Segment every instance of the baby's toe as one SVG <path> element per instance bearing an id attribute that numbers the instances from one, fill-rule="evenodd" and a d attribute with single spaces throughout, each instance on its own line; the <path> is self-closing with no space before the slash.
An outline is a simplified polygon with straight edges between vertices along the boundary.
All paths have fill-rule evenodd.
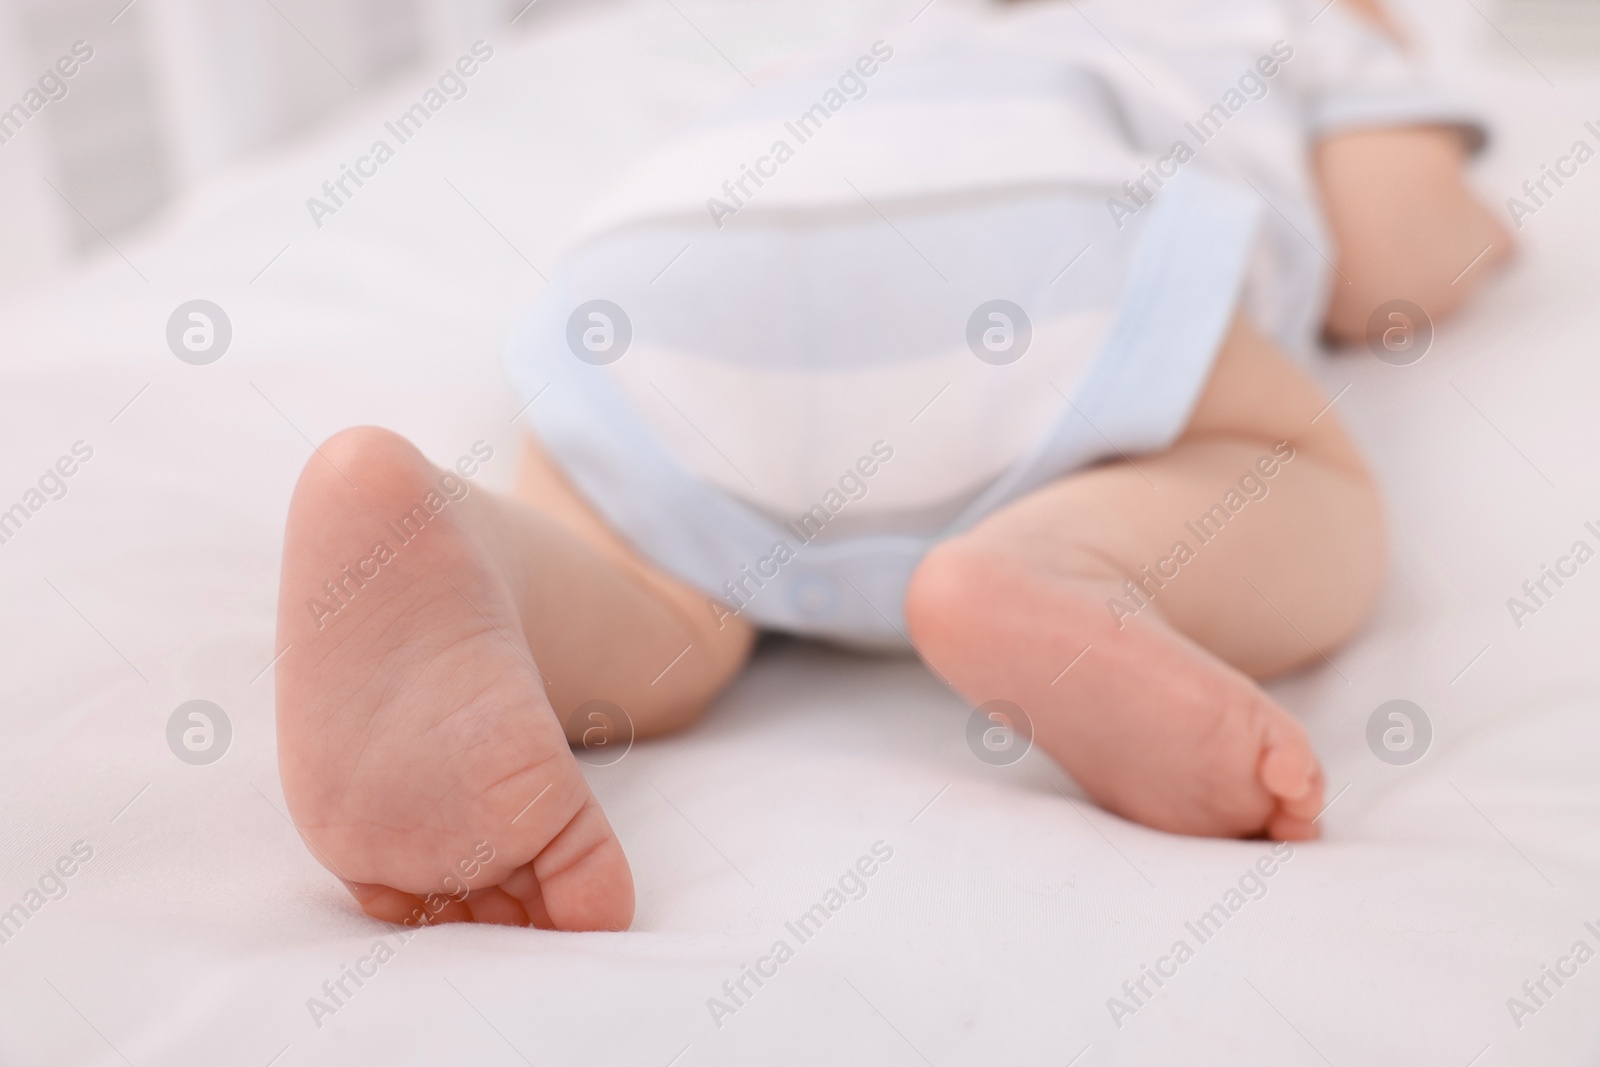
<path id="1" fill-rule="evenodd" d="M 540 905 L 554 927 L 568 931 L 626 929 L 632 920 L 635 900 L 631 874 L 625 855 L 598 803 L 592 797 L 532 862 Z"/>
<path id="2" fill-rule="evenodd" d="M 1305 841 L 1317 839 L 1320 835 L 1320 828 L 1315 822 L 1292 815 L 1279 810 L 1270 818 L 1266 828 L 1266 836 L 1271 839 L 1282 841 Z"/>
<path id="3" fill-rule="evenodd" d="M 387 886 L 344 881 L 345 886 L 366 914 L 378 920 L 395 924 L 406 923 L 423 905 L 419 897 Z"/>
<path id="4" fill-rule="evenodd" d="M 499 888 L 518 901 L 523 908 L 532 925 L 541 929 L 555 929 L 554 925 L 544 905 L 540 884 L 532 861 L 514 870 L 501 881 Z"/>
<path id="5" fill-rule="evenodd" d="M 1325 803 L 1325 780 L 1320 766 L 1314 765 L 1310 787 L 1299 796 L 1278 796 L 1280 810 L 1287 816 L 1309 822 L 1315 819 L 1320 815 Z"/>
<path id="6" fill-rule="evenodd" d="M 1305 731 L 1285 712 L 1275 709 L 1274 720 L 1265 733 L 1257 774 L 1262 787 L 1285 805 L 1295 805 L 1294 810 L 1301 811 L 1309 805 L 1311 816 L 1316 813 L 1322 786 L 1322 772 Z"/>
<path id="7" fill-rule="evenodd" d="M 1281 709 L 1274 708 L 1270 723 L 1264 734 L 1258 769 L 1260 785 L 1273 797 L 1274 809 L 1264 829 L 1268 837 L 1279 840 L 1308 840 L 1316 838 L 1320 832 L 1314 820 L 1321 812 L 1324 793 L 1324 776 L 1308 738 L 1300 724 Z"/>
<path id="8" fill-rule="evenodd" d="M 436 894 L 424 897 L 384 885 L 345 882 L 345 886 L 366 914 L 382 921 L 416 927 L 451 922 L 472 922 L 472 913 L 461 903 Z"/>
<path id="9" fill-rule="evenodd" d="M 1320 829 L 1316 822 L 1324 806 L 1325 781 L 1320 767 L 1315 767 L 1311 787 L 1298 797 L 1278 797 L 1278 807 L 1267 826 L 1268 836 L 1274 839 L 1287 841 L 1312 840 L 1320 836 Z"/>
<path id="10" fill-rule="evenodd" d="M 473 922 L 513 926 L 527 926 L 531 923 L 527 912 L 519 901 L 499 887 L 490 887 L 470 892 L 463 902 L 470 911 Z"/>

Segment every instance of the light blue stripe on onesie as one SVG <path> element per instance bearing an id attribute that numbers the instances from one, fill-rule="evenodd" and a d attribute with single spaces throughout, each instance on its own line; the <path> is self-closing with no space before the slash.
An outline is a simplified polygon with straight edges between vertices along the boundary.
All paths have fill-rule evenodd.
<path id="1" fill-rule="evenodd" d="M 903 601 L 911 573 L 938 536 L 877 534 L 803 543 L 784 525 L 687 472 L 648 429 L 602 368 L 577 359 L 567 345 L 567 319 L 593 292 L 576 293 L 560 273 L 513 332 L 507 358 L 509 374 L 525 401 L 539 397 L 524 416 L 549 453 L 596 509 L 648 560 L 708 595 L 708 613 L 729 602 L 724 583 L 742 578 L 782 542 L 794 556 L 740 610 L 741 617 L 765 628 L 872 647 L 906 647 Z M 958 533 L 1009 502 L 1064 475 L 1105 458 L 1164 450 L 1181 434 L 1201 393 L 1238 301 L 1258 222 L 1257 203 L 1233 186 L 1191 170 L 1168 183 L 1149 210 L 1107 333 L 1062 419 L 1042 441 L 979 495 L 939 536 Z"/>

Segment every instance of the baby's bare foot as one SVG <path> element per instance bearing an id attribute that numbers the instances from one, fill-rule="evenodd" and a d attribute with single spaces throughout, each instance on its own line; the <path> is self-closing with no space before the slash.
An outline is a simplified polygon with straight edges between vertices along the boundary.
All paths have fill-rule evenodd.
<path id="1" fill-rule="evenodd" d="M 635 905 L 631 877 L 622 849 L 579 770 L 527 649 L 504 561 L 495 557 L 502 527 L 493 498 L 436 469 L 402 438 L 371 428 L 346 431 L 321 446 L 296 486 L 287 527 L 278 621 L 277 709 L 280 771 L 293 819 L 318 858 L 343 880 L 368 914 L 390 921 L 480 921 L 572 930 L 621 929 L 630 923 Z"/>
<path id="2" fill-rule="evenodd" d="M 1117 626 L 1106 607 L 1107 598 L 1126 599 L 1113 581 L 1040 573 L 1018 560 L 952 543 L 932 553 L 913 579 L 906 610 L 913 638 L 922 656 L 962 692 L 974 700 L 1008 699 L 1030 715 L 1037 743 L 1066 768 L 1103 807 L 1148 826 L 1177 833 L 1234 837 L 1260 835 L 1292 840 L 1315 838 L 1323 794 L 1323 775 L 1303 728 L 1253 682 L 1167 626 L 1151 608 Z"/>

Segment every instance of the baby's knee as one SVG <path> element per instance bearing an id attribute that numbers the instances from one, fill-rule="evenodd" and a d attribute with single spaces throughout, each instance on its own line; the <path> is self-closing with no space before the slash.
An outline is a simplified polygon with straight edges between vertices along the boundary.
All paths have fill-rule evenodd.
<path id="1" fill-rule="evenodd" d="M 1340 635 L 1340 640 L 1352 633 L 1373 610 L 1381 593 L 1388 562 L 1388 527 L 1381 489 L 1369 469 L 1363 466 L 1354 470 L 1340 469 L 1344 490 L 1342 495 L 1329 494 L 1328 509 L 1339 514 L 1347 534 L 1339 542 L 1339 550 L 1345 557 L 1340 572 L 1348 576 L 1339 591 L 1338 599 L 1348 605 L 1347 626 Z"/>

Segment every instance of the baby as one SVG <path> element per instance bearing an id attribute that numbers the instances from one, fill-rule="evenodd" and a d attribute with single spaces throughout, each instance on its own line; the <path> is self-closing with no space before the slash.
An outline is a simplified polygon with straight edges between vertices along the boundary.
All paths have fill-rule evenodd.
<path id="1" fill-rule="evenodd" d="M 1478 127 L 1429 87 L 1375 19 L 1289 0 L 1240 0 L 1222 5 L 1034 2 L 1000 7 L 943 5 L 863 48 L 791 72 L 673 138 L 600 204 L 516 334 L 508 360 L 529 428 L 514 493 L 479 492 L 383 429 L 353 428 L 325 442 L 299 479 L 288 516 L 279 613 L 278 730 L 284 792 L 303 837 L 370 915 L 394 922 L 480 921 L 572 930 L 625 929 L 635 906 L 628 863 L 569 746 L 625 713 L 639 738 L 687 727 L 740 670 L 763 628 L 867 648 L 910 649 L 973 707 L 999 707 L 1108 811 L 1175 834 L 1315 838 L 1325 783 L 1304 729 L 1254 681 L 1320 661 L 1361 624 L 1379 590 L 1385 545 L 1378 493 L 1329 400 L 1297 366 L 1319 335 L 1350 344 L 1451 313 L 1511 242 L 1460 178 Z"/>

